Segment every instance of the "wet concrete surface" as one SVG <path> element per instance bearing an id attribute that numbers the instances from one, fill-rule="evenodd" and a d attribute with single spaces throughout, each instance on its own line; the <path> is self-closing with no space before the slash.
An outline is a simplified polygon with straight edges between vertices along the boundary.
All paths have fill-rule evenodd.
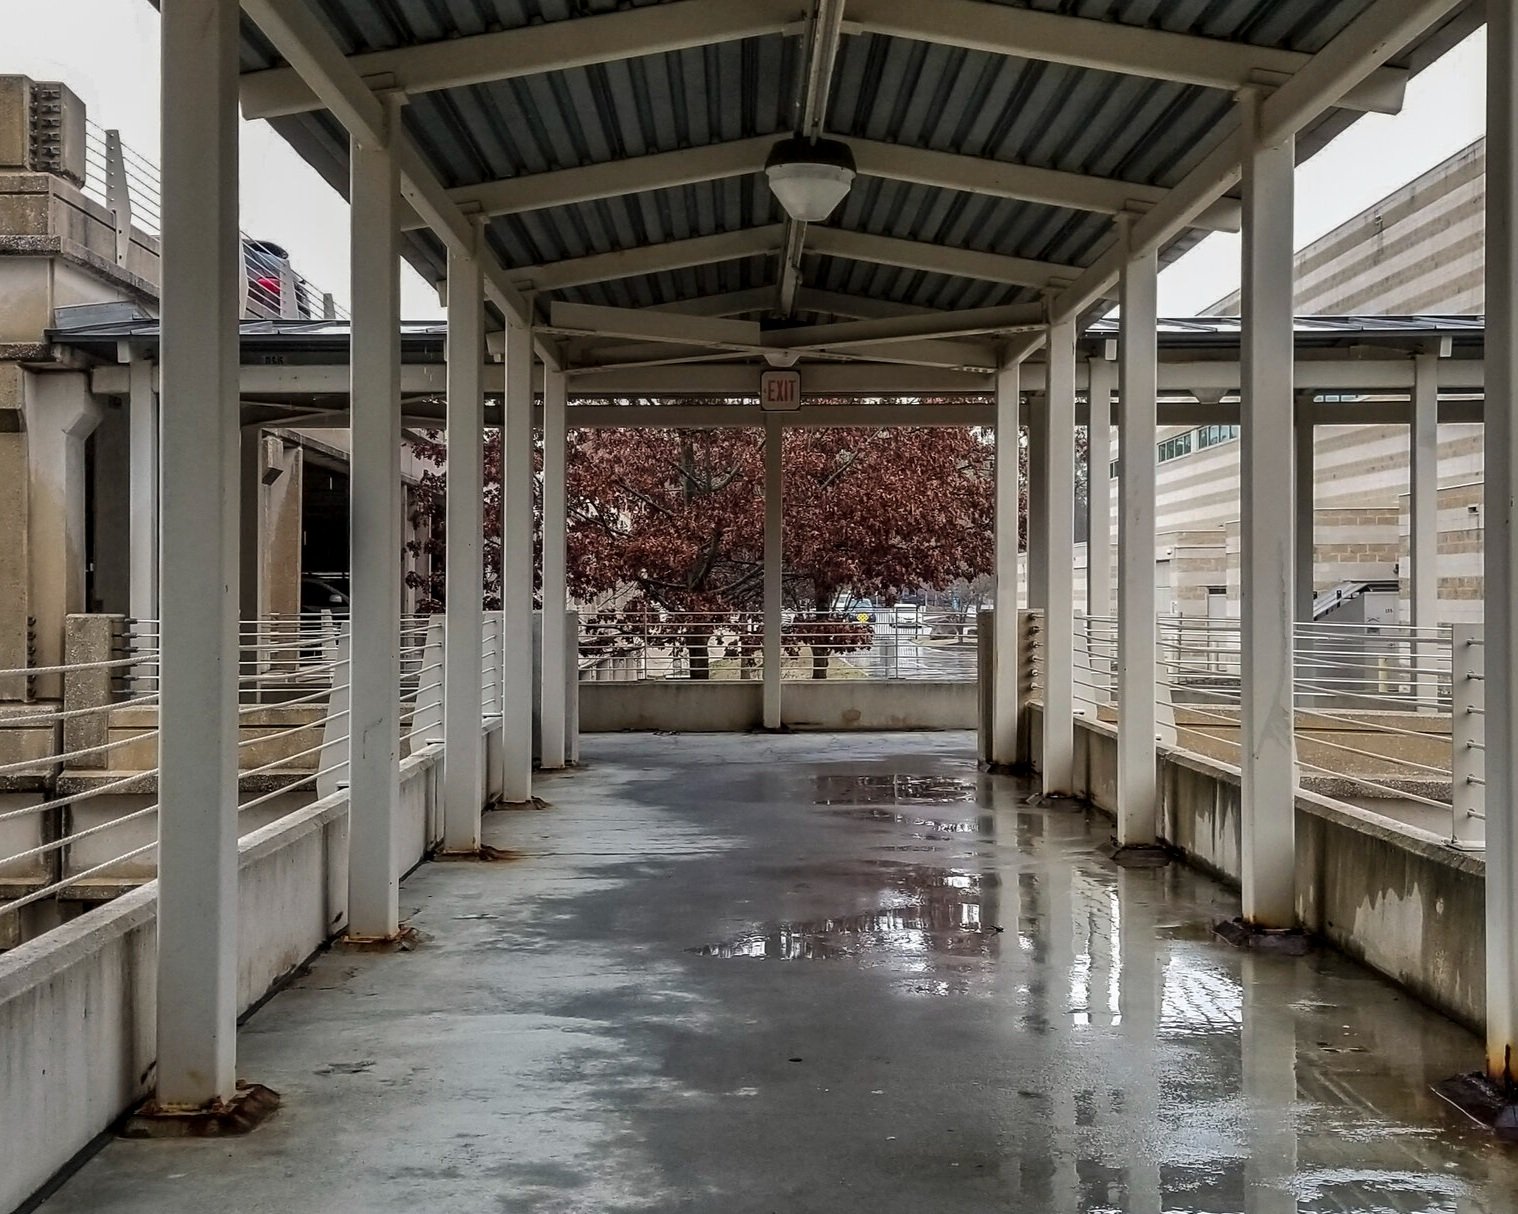
<path id="1" fill-rule="evenodd" d="M 1027 807 L 1018 781 L 977 774 L 966 734 L 766 737 L 621 735 L 587 739 L 584 770 L 539 781 L 551 808 L 489 815 L 487 841 L 523 854 L 511 863 L 426 865 L 404 884 L 403 908 L 424 936 L 415 952 L 385 956 L 329 954 L 251 1019 L 240 1036 L 240 1073 L 282 1091 L 286 1105 L 267 1125 L 237 1142 L 113 1142 L 43 1207 L 50 1214 L 216 1209 L 239 1212 L 539 1212 L 711 1211 L 723 1214 L 1004 1211 L 1159 1214 L 1502 1213 L 1518 1210 L 1518 1159 L 1429 1093 L 1430 1083 L 1477 1063 L 1475 1038 L 1343 958 L 1243 956 L 1211 938 L 1208 924 L 1238 912 L 1233 895 L 1187 869 L 1119 870 L 1099 853 L 1111 827 L 1099 814 Z"/>

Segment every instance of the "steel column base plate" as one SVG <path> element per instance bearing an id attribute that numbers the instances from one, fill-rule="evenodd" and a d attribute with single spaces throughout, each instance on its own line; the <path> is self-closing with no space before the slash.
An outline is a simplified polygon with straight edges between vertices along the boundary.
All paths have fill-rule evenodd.
<path id="1" fill-rule="evenodd" d="M 1174 858 L 1171 852 L 1161 844 L 1132 844 L 1120 845 L 1115 838 L 1102 850 L 1118 867 L 1131 868 L 1158 868 L 1168 866 Z"/>
<path id="2" fill-rule="evenodd" d="M 239 1082 L 236 1093 L 228 1100 L 193 1109 L 165 1108 L 150 1100 L 129 1116 L 119 1131 L 121 1137 L 133 1139 L 160 1139 L 234 1136 L 249 1133 L 280 1107 L 280 1094 L 262 1085 Z"/>
<path id="3" fill-rule="evenodd" d="M 499 863 L 516 861 L 525 857 L 526 853 L 514 849 L 494 847 L 490 845 L 481 845 L 478 849 L 466 851 L 437 852 L 432 858 L 441 862 L 476 862 Z"/>
<path id="4" fill-rule="evenodd" d="M 1039 793 L 1028 797 L 1025 803 L 1032 807 L 1048 809 L 1078 810 L 1082 811 L 1087 808 L 1086 802 L 1081 798 L 1067 795 Z"/>
<path id="5" fill-rule="evenodd" d="M 413 927 L 403 924 L 394 936 L 382 937 L 374 937 L 345 934 L 337 938 L 333 943 L 333 947 L 340 950 L 354 952 L 376 952 L 380 953 L 412 951 L 421 940 L 420 933 Z"/>
<path id="6" fill-rule="evenodd" d="M 1223 940 L 1237 947 L 1258 952 L 1292 956 L 1306 955 L 1312 948 L 1312 938 L 1300 929 L 1283 929 L 1265 928 L 1248 923 L 1240 917 L 1214 924 L 1213 933 Z"/>
<path id="7" fill-rule="evenodd" d="M 1481 1072 L 1473 1072 L 1452 1077 L 1432 1086 L 1434 1093 L 1492 1132 L 1497 1138 L 1506 1141 L 1518 1141 L 1518 1091 L 1510 1085 L 1506 1089 Z"/>

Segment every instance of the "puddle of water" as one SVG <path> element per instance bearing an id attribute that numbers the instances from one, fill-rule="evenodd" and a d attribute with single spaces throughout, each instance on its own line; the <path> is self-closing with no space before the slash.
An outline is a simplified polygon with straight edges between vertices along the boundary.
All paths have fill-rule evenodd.
<path id="1" fill-rule="evenodd" d="M 919 958 L 932 954 L 987 957 L 996 954 L 1001 926 L 986 919 L 983 895 L 1000 884 L 995 878 L 960 871 L 903 866 L 891 874 L 894 890 L 884 891 L 898 903 L 875 910 L 798 923 L 784 923 L 747 932 L 731 940 L 694 947 L 686 950 L 697 955 L 729 959 L 825 960 L 881 952 L 904 959 Z"/>
<path id="2" fill-rule="evenodd" d="M 882 775 L 826 774 L 815 777 L 815 805 L 927 805 L 975 802 L 979 793 L 976 780 L 939 776 L 929 776 L 894 773 Z"/>

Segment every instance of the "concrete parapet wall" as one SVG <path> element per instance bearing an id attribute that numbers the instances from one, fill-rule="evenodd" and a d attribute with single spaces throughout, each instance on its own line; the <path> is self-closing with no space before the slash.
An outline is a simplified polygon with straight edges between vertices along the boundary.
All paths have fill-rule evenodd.
<path id="1" fill-rule="evenodd" d="M 154 1053 L 157 884 L 152 882 L 0 956 L 0 1093 L 15 1113 L 0 1136 L 0 1211 L 17 1207 L 151 1089 Z M 347 793 L 342 791 L 243 837 L 239 845 L 239 1009 L 251 1006 L 343 927 L 347 897 Z M 402 762 L 402 814 L 396 830 L 398 862 L 403 871 L 420 861 L 436 836 L 442 748 L 433 745 Z"/>
<path id="2" fill-rule="evenodd" d="M 1462 1024 L 1480 1033 L 1485 1020 L 1485 867 L 1482 857 L 1448 848 L 1437 835 L 1310 793 L 1301 793 L 1295 804 L 1297 913 L 1304 927 Z M 1240 879 L 1241 790 L 1239 768 L 1183 751 L 1163 751 L 1160 757 L 1161 835 L 1193 864 L 1235 887 Z M 1110 814 L 1116 808 L 1116 730 L 1106 723 L 1077 720 L 1076 791 Z M 1031 714 L 1041 725 L 1041 709 L 1033 704 Z"/>
<path id="3" fill-rule="evenodd" d="M 825 730 L 952 730 L 977 728 L 977 684 L 971 681 L 948 682 L 852 679 L 785 682 L 782 697 L 782 724 L 791 728 Z M 666 730 L 677 732 L 741 732 L 763 727 L 762 682 L 661 680 L 640 682 L 586 682 L 580 685 L 580 731 L 587 733 Z"/>

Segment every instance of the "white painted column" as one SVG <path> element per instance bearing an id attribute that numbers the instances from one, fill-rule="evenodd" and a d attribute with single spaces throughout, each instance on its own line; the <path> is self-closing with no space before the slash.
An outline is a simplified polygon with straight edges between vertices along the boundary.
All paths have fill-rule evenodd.
<path id="1" fill-rule="evenodd" d="M 1111 496 L 1110 467 L 1112 456 L 1111 398 L 1116 376 L 1116 366 L 1106 358 L 1094 358 L 1088 362 L 1089 402 L 1087 437 L 1088 459 L 1087 482 L 1087 613 L 1096 617 L 1110 617 L 1112 610 Z"/>
<path id="2" fill-rule="evenodd" d="M 1122 846 L 1154 845 L 1158 836 L 1156 770 L 1156 601 L 1155 597 L 1157 334 L 1157 257 L 1151 252 L 1126 260 L 1120 278 L 1119 395 L 1120 399 L 1119 528 L 1117 843 Z"/>
<path id="3" fill-rule="evenodd" d="M 162 11 L 163 250 L 162 316 L 163 474 L 174 487 L 164 514 L 161 579 L 174 589 L 162 605 L 157 956 L 157 1102 L 171 1106 L 200 1106 L 235 1094 L 237 991 L 237 818 L 238 392 L 237 282 L 241 253 L 238 231 L 238 5 L 232 0 L 164 0 Z"/>
<path id="4" fill-rule="evenodd" d="M 158 618 L 158 532 L 160 524 L 159 455 L 159 402 L 154 383 L 154 364 L 138 351 L 130 360 L 128 372 L 129 394 L 129 613 L 140 621 Z"/>
<path id="5" fill-rule="evenodd" d="M 994 657 L 990 762 L 1010 766 L 1016 762 L 1019 685 L 1018 568 L 1020 537 L 1020 491 L 1019 450 L 1021 365 L 1016 363 L 1000 368 L 996 383 L 996 595 Z"/>
<path id="6" fill-rule="evenodd" d="M 1439 647 L 1432 631 L 1439 623 L 1438 498 L 1438 352 L 1419 353 L 1414 363 L 1413 411 L 1409 433 L 1410 528 L 1409 543 L 1411 625 L 1423 633 L 1411 649 L 1417 666 L 1421 668 L 1417 678 L 1419 707 L 1425 711 L 1439 711 L 1437 675 L 1433 673 L 1439 659 Z"/>
<path id="7" fill-rule="evenodd" d="M 534 443 L 533 356 L 531 329 L 508 324 L 506 335 L 505 398 L 503 403 L 502 466 L 504 483 L 502 492 L 503 564 L 501 579 L 502 632 L 504 656 L 503 695 L 504 802 L 523 804 L 532 798 L 532 710 L 536 698 L 533 683 L 533 524 Z"/>
<path id="8" fill-rule="evenodd" d="M 1026 596 L 1028 608 L 1043 610 L 1047 605 L 1047 589 L 1046 582 L 1048 535 L 1048 484 L 1042 456 L 1046 443 L 1047 393 L 1040 392 L 1029 395 L 1026 417 L 1028 445 L 1026 568 Z"/>
<path id="9" fill-rule="evenodd" d="M 1046 531 L 1044 583 L 1047 599 L 1043 633 L 1045 658 L 1042 772 L 1044 795 L 1065 796 L 1072 792 L 1074 772 L 1074 709 L 1073 694 L 1074 610 L 1073 568 L 1075 384 L 1076 325 L 1072 319 L 1048 326 L 1046 406 L 1043 446 L 1037 454 L 1045 480 Z"/>
<path id="10" fill-rule="evenodd" d="M 1295 408 L 1295 453 L 1294 457 L 1295 489 L 1295 619 L 1304 623 L 1312 623 L 1315 585 L 1315 431 L 1312 394 L 1307 393 L 1297 400 Z"/>
<path id="11" fill-rule="evenodd" d="M 447 341 L 446 627 L 444 697 L 444 801 L 443 846 L 446 853 L 476 853 L 481 846 L 481 815 L 484 799 L 483 762 L 483 446 L 484 434 L 483 357 L 483 279 L 479 259 L 450 251 L 448 264 Z"/>
<path id="12" fill-rule="evenodd" d="M 1259 927 L 1288 928 L 1294 925 L 1294 805 L 1296 782 L 1293 705 L 1293 634 L 1295 566 L 1293 528 L 1282 525 L 1281 503 L 1293 500 L 1293 233 L 1294 143 L 1291 139 L 1270 147 L 1258 141 L 1259 97 L 1248 91 L 1241 96 L 1243 179 L 1243 269 L 1241 367 L 1242 479 L 1241 490 L 1242 572 L 1242 899 L 1244 920 Z"/>
<path id="13" fill-rule="evenodd" d="M 1410 431 L 1410 589 L 1411 623 L 1417 628 L 1432 628 L 1438 624 L 1438 361 L 1437 353 L 1421 353 L 1414 361 L 1413 413 Z"/>
<path id="14" fill-rule="evenodd" d="M 765 418 L 764 451 L 764 503 L 765 507 L 763 589 L 763 721 L 765 729 L 774 730 L 781 728 L 782 714 L 783 538 L 784 498 L 783 454 L 783 428 L 779 416 L 770 415 Z"/>
<path id="15" fill-rule="evenodd" d="M 351 581 L 350 725 L 349 936 L 364 939 L 390 939 L 398 933 L 398 874 L 393 841 L 399 806 L 399 716 L 401 569 L 401 453 L 398 224 L 399 182 L 395 161 L 387 148 L 367 147 L 354 140 L 351 145 L 352 290 L 350 531 Z"/>
<path id="16" fill-rule="evenodd" d="M 567 378 L 562 371 L 544 369 L 543 440 L 542 604 L 543 634 L 541 669 L 541 766 L 546 769 L 563 769 L 567 760 L 567 696 L 566 673 L 569 649 L 576 642 L 568 636 L 566 543 L 567 523 L 566 480 L 567 436 Z"/>
<path id="17" fill-rule="evenodd" d="M 1510 4 L 1493 4 L 1488 9 L 1488 104 L 1486 194 L 1485 580 L 1486 738 L 1486 1072 L 1497 1083 L 1518 1069 L 1508 1055 L 1518 1044 L 1518 839 L 1514 811 L 1518 790 L 1514 764 L 1518 751 L 1518 639 L 1515 635 L 1515 605 L 1518 601 L 1518 525 L 1513 501 L 1518 490 L 1518 431 L 1513 412 L 1518 385 L 1518 125 L 1518 15 Z"/>

